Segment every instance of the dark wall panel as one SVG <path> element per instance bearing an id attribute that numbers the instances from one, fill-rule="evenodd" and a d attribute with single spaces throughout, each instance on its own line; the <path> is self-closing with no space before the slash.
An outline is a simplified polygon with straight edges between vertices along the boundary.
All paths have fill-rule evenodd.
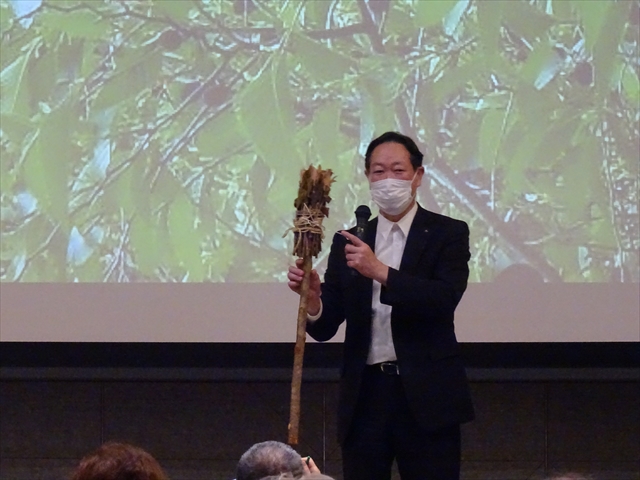
<path id="1" fill-rule="evenodd" d="M 50 381 L 4 380 L 0 382 L 0 478 L 10 480 L 61 480 L 67 478 L 79 458 L 107 439 L 133 441 L 157 457 L 174 480 L 231 480 L 238 457 L 254 442 L 270 439 L 286 441 L 290 390 L 289 382 L 191 381 Z M 537 480 L 551 472 L 571 470 L 594 473 L 596 480 L 640 480 L 640 382 L 472 382 L 478 419 L 463 427 L 463 480 Z M 302 392 L 302 419 L 299 451 L 304 455 L 312 455 L 328 474 L 340 478 L 340 450 L 335 440 L 337 383 L 333 382 L 304 382 Z"/>

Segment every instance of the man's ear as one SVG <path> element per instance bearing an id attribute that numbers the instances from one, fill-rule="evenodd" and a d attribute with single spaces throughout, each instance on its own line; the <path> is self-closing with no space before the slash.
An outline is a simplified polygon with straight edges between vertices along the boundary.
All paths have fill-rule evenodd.
<path id="1" fill-rule="evenodd" d="M 416 188 L 420 186 L 421 184 L 424 173 L 425 173 L 424 166 L 420 166 L 416 171 L 415 175 L 416 177 Z"/>

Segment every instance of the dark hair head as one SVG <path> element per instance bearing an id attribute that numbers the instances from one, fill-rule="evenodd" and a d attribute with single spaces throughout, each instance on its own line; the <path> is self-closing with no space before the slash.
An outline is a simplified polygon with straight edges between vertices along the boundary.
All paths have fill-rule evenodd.
<path id="1" fill-rule="evenodd" d="M 299 454 L 291 447 L 283 443 L 276 441 L 265 441 L 254 445 L 243 454 L 237 466 L 236 475 L 236 480 L 258 480 L 264 477 L 286 473 L 290 473 L 296 478 L 300 477 L 303 473 L 302 460 Z"/>
<path id="2" fill-rule="evenodd" d="M 108 442 L 83 458 L 70 480 L 169 480 L 158 463 L 149 453 L 138 447 L 124 443 Z"/>
<path id="3" fill-rule="evenodd" d="M 397 132 L 390 131 L 383 134 L 371 141 L 367 149 L 365 156 L 365 171 L 369 172 L 371 156 L 375 148 L 382 144 L 391 142 L 403 145 L 410 155 L 410 161 L 415 171 L 417 169 L 422 165 L 423 155 L 414 141 L 409 137 Z"/>

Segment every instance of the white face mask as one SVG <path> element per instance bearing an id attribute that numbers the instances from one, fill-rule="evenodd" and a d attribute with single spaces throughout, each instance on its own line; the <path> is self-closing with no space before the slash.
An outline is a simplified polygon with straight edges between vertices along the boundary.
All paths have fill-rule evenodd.
<path id="1" fill-rule="evenodd" d="M 387 178 L 370 183 L 370 190 L 373 201 L 377 204 L 381 211 L 392 216 L 398 215 L 404 211 L 410 204 L 416 196 L 412 192 L 412 186 L 413 180 L 406 180 Z"/>

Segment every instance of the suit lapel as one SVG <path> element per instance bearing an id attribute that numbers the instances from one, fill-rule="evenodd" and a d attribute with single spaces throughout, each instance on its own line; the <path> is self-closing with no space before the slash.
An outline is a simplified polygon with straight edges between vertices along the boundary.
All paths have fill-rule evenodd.
<path id="1" fill-rule="evenodd" d="M 429 230 L 429 226 L 431 222 L 430 213 L 426 210 L 419 206 L 409 231 L 399 270 L 411 272 L 413 267 L 418 265 L 419 259 L 430 240 L 432 235 Z"/>

